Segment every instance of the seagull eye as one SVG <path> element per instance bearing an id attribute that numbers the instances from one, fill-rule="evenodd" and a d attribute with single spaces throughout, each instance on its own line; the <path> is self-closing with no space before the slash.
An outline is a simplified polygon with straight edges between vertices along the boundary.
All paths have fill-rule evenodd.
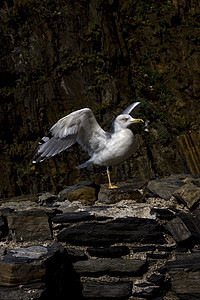
<path id="1" fill-rule="evenodd" d="M 128 121 L 128 118 L 123 118 L 122 120 L 126 122 Z"/>

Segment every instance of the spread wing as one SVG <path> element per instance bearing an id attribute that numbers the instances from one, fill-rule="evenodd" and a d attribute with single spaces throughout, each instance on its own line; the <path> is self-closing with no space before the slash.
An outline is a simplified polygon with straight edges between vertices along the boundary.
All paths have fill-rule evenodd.
<path id="1" fill-rule="evenodd" d="M 48 136 L 43 137 L 37 148 L 33 157 L 33 163 L 39 162 L 45 159 L 53 156 L 68 148 L 77 142 L 81 145 L 83 149 L 87 151 L 91 157 L 94 153 L 99 151 L 104 146 L 106 142 L 109 137 L 107 133 L 100 127 L 96 120 L 92 111 L 88 107 L 80 110 L 75 111 L 61 119 L 54 125 L 52 127 L 47 135 Z"/>
<path id="2" fill-rule="evenodd" d="M 133 103 L 126 108 L 121 114 L 130 114 L 132 110 L 133 110 L 141 103 L 139 102 L 135 102 Z"/>

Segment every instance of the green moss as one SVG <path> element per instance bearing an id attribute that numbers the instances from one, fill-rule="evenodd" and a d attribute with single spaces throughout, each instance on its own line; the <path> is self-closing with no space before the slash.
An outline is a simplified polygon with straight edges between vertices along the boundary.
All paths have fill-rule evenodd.
<path id="1" fill-rule="evenodd" d="M 88 31 L 87 29 L 86 35 L 88 38 L 96 41 L 100 39 L 101 35 L 101 30 L 98 24 L 93 20 L 91 20 L 88 25 Z"/>

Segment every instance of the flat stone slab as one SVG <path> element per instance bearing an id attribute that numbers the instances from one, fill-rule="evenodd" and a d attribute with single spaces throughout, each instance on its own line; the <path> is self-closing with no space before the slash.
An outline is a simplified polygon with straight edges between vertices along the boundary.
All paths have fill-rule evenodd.
<path id="1" fill-rule="evenodd" d="M 200 274 L 200 252 L 196 252 L 198 253 L 191 253 L 187 254 L 177 255 L 174 261 L 168 262 L 168 264 L 169 272 L 172 278 L 172 289 L 180 298 L 181 299 L 200 299 L 200 286 L 199 282 Z"/>
<path id="2" fill-rule="evenodd" d="M 183 244 L 186 246 L 190 247 L 197 243 L 197 244 L 200 243 L 200 217 L 196 216 L 190 214 L 180 213 L 176 217 L 165 224 L 165 228 L 170 232 L 175 241 L 179 244 Z"/>
<path id="3" fill-rule="evenodd" d="M 49 224 L 48 215 L 41 209 L 38 210 L 22 211 L 14 213 L 9 214 L 7 217 L 8 226 L 10 233 L 14 240 L 18 242 L 31 241 L 43 241 L 52 240 L 52 236 Z"/>
<path id="4" fill-rule="evenodd" d="M 123 282 L 103 282 L 105 283 L 97 282 L 88 282 L 83 284 L 83 295 L 84 299 L 128 299 L 128 298 L 131 294 L 133 284 L 134 283 L 130 281 L 127 281 Z"/>
<path id="5" fill-rule="evenodd" d="M 138 200 L 142 199 L 143 194 L 138 190 L 133 188 L 132 186 L 124 186 L 122 187 L 114 189 L 102 188 L 101 188 L 99 193 L 98 196 L 98 202 L 108 204 L 113 204 L 118 202 L 122 200 Z"/>
<path id="6" fill-rule="evenodd" d="M 40 283 L 34 283 L 26 285 L 22 285 L 14 287 L 14 286 L 9 287 L 5 286 L 0 286 L 0 299 L 3 300 L 20 300 L 24 299 L 29 300 L 33 300 L 40 299 L 41 296 L 45 289 L 45 287 L 44 283 L 38 282 Z"/>
<path id="7" fill-rule="evenodd" d="M 68 223 L 77 222 L 93 220 L 95 219 L 95 216 L 90 214 L 90 213 L 82 211 L 78 212 L 68 212 L 60 215 L 56 215 L 56 216 L 52 218 L 52 222 L 56 224 L 57 223 Z"/>
<path id="8" fill-rule="evenodd" d="M 106 275 L 115 276 L 138 276 L 143 274 L 147 267 L 146 260 L 132 259 L 126 259 L 117 258 L 109 260 L 103 259 L 91 259 L 83 261 L 80 261 L 73 264 L 75 271 L 82 276 L 92 276 L 90 277 Z"/>
<path id="9" fill-rule="evenodd" d="M 162 179 L 156 179 L 148 182 L 147 189 L 152 195 L 160 197 L 166 200 L 170 200 L 171 197 L 176 190 L 185 184 L 184 182 L 180 180 L 176 180 Z"/>
<path id="10" fill-rule="evenodd" d="M 100 246 L 111 245 L 117 243 L 132 243 L 136 242 L 144 244 L 163 244 L 166 242 L 162 232 L 156 221 L 151 219 L 133 218 L 126 218 L 120 219 L 120 218 L 109 222 L 101 223 L 95 222 L 87 223 L 87 222 L 68 227 L 60 232 L 57 236 L 58 242 L 66 242 L 73 245 Z"/>
<path id="11" fill-rule="evenodd" d="M 16 203 L 29 201 L 33 202 L 37 202 L 39 198 L 39 196 L 35 194 L 30 194 L 28 195 L 24 195 L 15 197 L 11 197 L 3 199 L 0 199 L 0 205 L 4 204 L 4 203 L 8 205 L 9 202 L 14 202 Z"/>
<path id="12" fill-rule="evenodd" d="M 192 208 L 193 206 L 199 202 L 200 198 L 200 188 L 192 183 L 187 183 L 178 189 L 173 193 L 173 197 L 174 196 L 185 204 L 188 208 Z"/>
<path id="13" fill-rule="evenodd" d="M 22 248 L 17 248 L 10 251 L 4 256 L 0 262 L 0 285 L 5 286 L 16 286 L 16 285 L 33 283 L 39 281 L 40 281 L 46 272 L 46 263 L 48 259 L 53 257 L 58 252 L 62 253 L 65 250 L 62 246 L 54 242 L 51 246 L 43 247 L 45 246 L 33 246 Z"/>
<path id="14" fill-rule="evenodd" d="M 88 248 L 87 251 L 91 257 L 92 256 L 102 258 L 115 258 L 130 254 L 130 251 L 128 247 L 126 246 L 110 246 L 112 247 L 108 247 Z"/>

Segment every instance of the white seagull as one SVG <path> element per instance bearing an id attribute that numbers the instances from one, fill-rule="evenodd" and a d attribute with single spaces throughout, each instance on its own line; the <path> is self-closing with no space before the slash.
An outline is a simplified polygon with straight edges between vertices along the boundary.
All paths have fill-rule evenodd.
<path id="1" fill-rule="evenodd" d="M 55 124 L 51 128 L 47 136 L 43 137 L 36 150 L 33 159 L 33 163 L 40 162 L 59 153 L 73 145 L 77 141 L 84 150 L 88 152 L 90 159 L 76 168 L 84 168 L 93 165 L 106 166 L 109 185 L 109 188 L 116 188 L 111 183 L 109 170 L 109 166 L 114 166 L 126 160 L 135 152 L 136 152 L 138 143 L 132 132 L 129 128 L 132 123 L 143 123 L 143 119 L 135 119 L 130 116 L 130 112 L 136 108 L 141 102 L 134 102 L 129 106 L 119 115 L 116 118 L 112 124 L 110 132 L 106 132 L 99 126 L 91 109 L 85 108 L 75 111 L 62 118 Z"/>

